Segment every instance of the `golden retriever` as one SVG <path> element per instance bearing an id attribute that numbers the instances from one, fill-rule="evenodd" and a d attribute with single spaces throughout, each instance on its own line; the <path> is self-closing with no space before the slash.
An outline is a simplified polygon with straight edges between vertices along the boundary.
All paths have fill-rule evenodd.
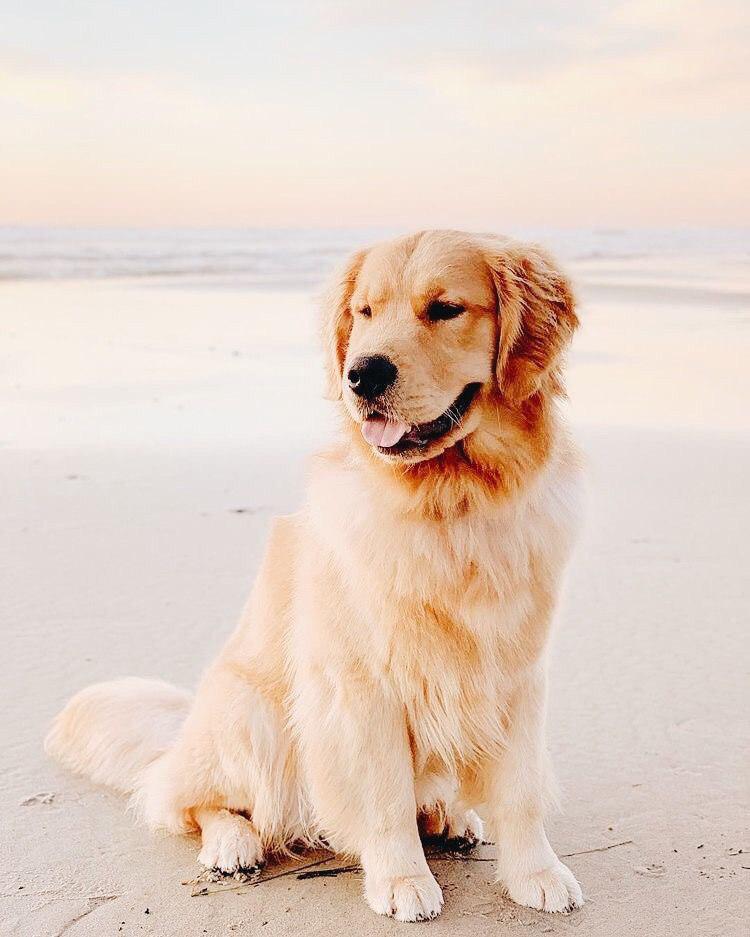
<path id="1" fill-rule="evenodd" d="M 576 530 L 581 482 L 579 459 L 559 416 L 562 355 L 578 323 L 570 283 L 541 248 L 503 238 L 430 230 L 358 251 L 334 280 L 323 302 L 323 334 L 331 392 L 343 414 L 341 439 L 313 460 L 304 509 L 275 521 L 263 564 L 239 625 L 193 697 L 157 680 L 125 679 L 90 687 L 74 697 L 56 719 L 46 748 L 69 767 L 128 793 L 150 827 L 203 834 L 199 862 L 228 873 L 257 865 L 294 844 L 325 844 L 362 862 L 365 897 L 373 910 L 405 922 L 433 918 L 442 910 L 443 894 L 425 859 L 419 827 L 473 844 L 483 837 L 483 820 L 497 845 L 497 880 L 513 901 L 557 913 L 582 904 L 581 888 L 549 844 L 542 821 L 553 788 L 544 741 L 547 644 L 560 583 Z"/>

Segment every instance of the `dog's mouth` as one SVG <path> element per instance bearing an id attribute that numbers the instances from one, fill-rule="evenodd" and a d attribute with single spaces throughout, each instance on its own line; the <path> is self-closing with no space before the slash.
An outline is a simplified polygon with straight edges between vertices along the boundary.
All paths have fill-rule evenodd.
<path id="1" fill-rule="evenodd" d="M 366 441 L 381 452 L 389 454 L 400 454 L 425 449 L 428 445 L 445 436 L 460 425 L 461 421 L 468 411 L 481 387 L 481 383 L 472 383 L 467 385 L 447 410 L 435 419 L 421 424 L 410 425 L 398 419 L 375 412 L 369 414 L 361 426 L 362 433 Z"/>

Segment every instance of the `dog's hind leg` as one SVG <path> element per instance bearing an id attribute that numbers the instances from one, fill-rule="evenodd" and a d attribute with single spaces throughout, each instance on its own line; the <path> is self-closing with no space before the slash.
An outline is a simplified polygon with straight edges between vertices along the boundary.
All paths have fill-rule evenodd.
<path id="1" fill-rule="evenodd" d="M 296 522 L 289 518 L 276 520 L 256 583 L 238 627 L 201 681 L 192 707 L 172 748 L 142 774 L 134 803 L 148 826 L 178 832 L 202 832 L 201 863 L 226 872 L 258 865 L 267 854 L 282 852 L 293 841 L 309 841 L 309 823 L 300 787 L 294 741 L 288 725 L 284 657 L 285 624 L 290 600 L 290 567 L 295 552 Z"/>
<path id="2" fill-rule="evenodd" d="M 287 843 L 303 837 L 299 790 L 294 753 L 283 712 L 237 663 L 220 659 L 205 676 L 192 709 L 174 746 L 143 773 L 134 805 L 149 827 L 177 832 L 201 832 L 202 844 L 199 861 L 202 865 L 228 873 L 261 865 L 267 852 L 282 851 Z"/>
<path id="3" fill-rule="evenodd" d="M 484 834 L 482 821 L 474 811 L 465 807 L 458 799 L 458 783 L 443 775 L 426 773 L 417 778 L 415 786 L 418 808 L 418 820 L 420 833 L 424 841 L 438 846 L 449 851 L 460 852 L 469 852 L 483 841 Z"/>

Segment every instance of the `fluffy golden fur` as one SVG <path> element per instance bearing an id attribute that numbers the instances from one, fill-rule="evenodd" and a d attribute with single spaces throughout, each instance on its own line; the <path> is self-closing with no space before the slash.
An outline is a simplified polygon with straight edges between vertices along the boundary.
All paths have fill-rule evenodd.
<path id="1" fill-rule="evenodd" d="M 562 355 L 577 325 L 570 284 L 541 248 L 491 236 L 433 230 L 381 244 L 355 254 L 325 293 L 322 328 L 331 394 L 342 411 L 342 433 L 336 444 L 313 460 L 305 506 L 300 513 L 275 520 L 262 567 L 239 625 L 204 677 L 194 698 L 158 682 L 129 679 L 94 686 L 78 694 L 57 718 L 46 743 L 50 752 L 72 768 L 129 793 L 149 826 L 202 834 L 201 863 L 230 872 L 298 843 L 326 842 L 340 852 L 357 855 L 363 866 L 366 898 L 374 911 L 408 921 L 434 917 L 442 907 L 442 894 L 425 860 L 417 826 L 474 842 L 483 836 L 482 819 L 498 847 L 497 880 L 514 901 L 548 911 L 563 911 L 582 903 L 580 886 L 552 850 L 542 824 L 552 785 L 544 741 L 547 643 L 561 579 L 577 526 L 580 468 L 555 406 L 562 389 Z M 467 387 L 469 406 L 443 433 L 412 445 L 381 448 L 365 441 L 361 425 L 373 416 L 373 405 L 353 392 L 346 379 L 354 360 L 385 354 L 398 370 L 398 380 L 378 399 L 376 417 L 416 427 L 448 414 Z M 433 320 L 434 303 L 449 303 L 450 318 Z"/>

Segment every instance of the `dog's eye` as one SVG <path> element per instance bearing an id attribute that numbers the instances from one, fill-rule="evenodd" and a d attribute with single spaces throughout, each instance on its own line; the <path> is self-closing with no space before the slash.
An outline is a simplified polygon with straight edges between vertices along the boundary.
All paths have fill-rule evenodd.
<path id="1" fill-rule="evenodd" d="M 360 315 L 366 318 L 371 318 L 372 312 L 371 314 L 371 309 L 368 304 L 360 309 L 359 312 Z"/>
<path id="2" fill-rule="evenodd" d="M 430 321 L 435 321 L 451 319 L 455 318 L 465 312 L 465 307 L 461 305 L 439 300 L 435 300 L 429 304 L 427 311 L 427 315 Z"/>

